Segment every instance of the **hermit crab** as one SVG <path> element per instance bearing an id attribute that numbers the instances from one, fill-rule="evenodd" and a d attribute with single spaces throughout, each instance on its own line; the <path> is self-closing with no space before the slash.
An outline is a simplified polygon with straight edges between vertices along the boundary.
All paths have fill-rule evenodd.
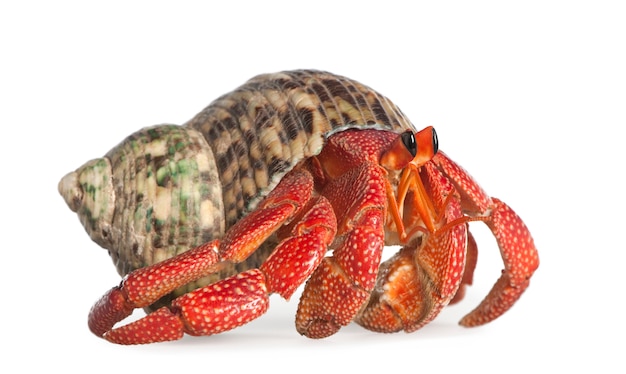
<path id="1" fill-rule="evenodd" d="M 184 335 L 211 335 L 234 328 L 261 316 L 268 308 L 269 294 L 276 293 L 287 299 L 304 283 L 295 321 L 297 332 L 311 338 L 327 338 L 352 321 L 377 332 L 414 331 L 433 320 L 446 305 L 462 300 L 466 286 L 472 283 L 478 248 L 468 226 L 471 221 L 483 221 L 494 234 L 504 263 L 502 274 L 482 303 L 460 321 L 463 326 L 478 326 L 501 316 L 520 298 L 540 261 L 531 234 L 519 216 L 505 203 L 488 195 L 468 173 L 439 149 L 436 131 L 431 127 L 418 131 L 390 100 L 356 81 L 321 71 L 297 70 L 257 76 L 230 93 L 220 97 L 184 125 L 162 125 L 145 128 L 129 136 L 102 158 L 95 159 L 63 177 L 59 184 L 60 193 L 96 243 L 108 250 L 123 280 L 95 303 L 87 320 L 92 333 L 118 344 L 139 344 L 179 339 Z M 114 327 L 136 308 L 146 308 L 147 316 L 120 327 Z M 383 247 L 396 246 L 397 252 L 383 262 Z"/>

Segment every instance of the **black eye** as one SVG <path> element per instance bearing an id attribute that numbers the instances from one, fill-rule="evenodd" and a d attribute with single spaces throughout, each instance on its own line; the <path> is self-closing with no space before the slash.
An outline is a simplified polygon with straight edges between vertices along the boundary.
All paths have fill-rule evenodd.
<path id="1" fill-rule="evenodd" d="M 407 131 L 400 135 L 402 136 L 401 137 L 403 142 L 408 151 L 410 152 L 413 157 L 415 157 L 417 153 L 417 146 L 415 137 L 412 131 Z M 434 134 L 435 138 L 436 140 L 436 134 L 435 136 Z"/>
<path id="2" fill-rule="evenodd" d="M 437 154 L 438 150 L 438 138 L 436 132 L 434 128 L 432 128 L 432 136 L 433 150 L 433 154 Z"/>

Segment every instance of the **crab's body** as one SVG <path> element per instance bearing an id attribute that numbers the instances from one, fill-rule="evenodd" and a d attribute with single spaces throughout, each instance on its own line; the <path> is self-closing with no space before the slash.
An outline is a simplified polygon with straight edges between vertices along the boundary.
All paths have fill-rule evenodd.
<path id="1" fill-rule="evenodd" d="M 493 230 L 505 261 L 505 271 L 487 299 L 461 322 L 466 326 L 486 323 L 506 311 L 522 293 L 539 262 L 531 235 L 516 214 L 500 200 L 490 198 L 465 171 L 438 150 L 433 128 L 418 132 L 391 101 L 369 88 L 344 77 L 316 71 L 297 71 L 258 76 L 234 91 L 219 98 L 183 126 L 164 125 L 147 128 L 132 135 L 106 155 L 67 175 L 58 186 L 63 196 L 80 217 L 91 238 L 109 251 L 124 279 L 122 285 L 111 290 L 93 307 L 89 326 L 97 334 L 119 343 L 141 343 L 179 338 L 184 331 L 194 335 L 206 335 L 227 330 L 259 316 L 267 307 L 270 292 L 288 298 L 308 277 L 296 318 L 297 331 L 311 337 L 326 337 L 353 320 L 374 331 L 412 331 L 431 321 L 446 304 L 461 299 L 464 285 L 471 283 L 477 249 L 468 229 L 468 221 L 482 220 Z M 113 325 L 139 307 L 159 309 L 142 320 L 111 331 Z M 379 264 L 384 245 L 399 245 L 403 248 L 385 263 Z"/>

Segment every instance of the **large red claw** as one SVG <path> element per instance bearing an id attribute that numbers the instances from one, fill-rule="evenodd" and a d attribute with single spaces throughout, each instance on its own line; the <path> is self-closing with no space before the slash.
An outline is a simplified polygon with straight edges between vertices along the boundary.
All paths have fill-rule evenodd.
<path id="1" fill-rule="evenodd" d="M 425 235 L 409 243 L 399 252 L 382 265 L 378 283 L 374 290 L 367 306 L 360 313 L 356 322 L 373 331 L 386 332 L 404 331 L 413 332 L 433 320 L 455 295 L 462 280 L 466 254 L 467 224 L 457 224 L 436 232 Z M 444 227 L 462 214 L 459 198 L 447 199 L 442 196 L 433 201 L 438 209 L 445 209 L 441 222 L 436 222 L 438 226 Z M 439 179 L 440 174 L 436 169 L 426 168 L 431 182 Z M 448 191 L 452 191 L 452 186 L 438 186 Z"/>

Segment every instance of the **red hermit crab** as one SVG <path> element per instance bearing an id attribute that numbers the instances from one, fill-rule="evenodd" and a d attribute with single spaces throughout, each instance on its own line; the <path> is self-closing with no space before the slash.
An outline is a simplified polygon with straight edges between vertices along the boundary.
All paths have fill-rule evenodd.
<path id="1" fill-rule="evenodd" d="M 395 105 L 374 90 L 349 79 L 324 72 L 303 70 L 258 76 L 216 100 L 183 126 L 163 125 L 146 128 L 128 137 L 103 158 L 93 160 L 63 178 L 58 188 L 72 210 L 76 211 L 92 239 L 108 250 L 124 279 L 93 306 L 87 323 L 93 333 L 117 344 L 138 344 L 180 339 L 184 333 L 207 336 L 234 328 L 261 316 L 268 308 L 269 294 L 276 293 L 287 299 L 306 281 L 297 311 L 296 330 L 311 339 L 327 337 L 352 321 L 378 332 L 413 331 L 430 322 L 446 305 L 459 301 L 472 278 L 477 255 L 477 246 L 468 228 L 469 221 L 483 221 L 495 235 L 504 263 L 503 273 L 483 302 L 459 322 L 464 326 L 482 325 L 500 316 L 514 304 L 526 288 L 540 260 L 526 224 L 503 202 L 486 194 L 467 172 L 439 150 L 435 130 L 430 126 L 418 132 Z M 114 325 L 131 314 L 135 308 L 147 308 L 148 316 L 114 329 Z M 383 246 L 398 245 L 399 251 L 381 264 Z"/>

